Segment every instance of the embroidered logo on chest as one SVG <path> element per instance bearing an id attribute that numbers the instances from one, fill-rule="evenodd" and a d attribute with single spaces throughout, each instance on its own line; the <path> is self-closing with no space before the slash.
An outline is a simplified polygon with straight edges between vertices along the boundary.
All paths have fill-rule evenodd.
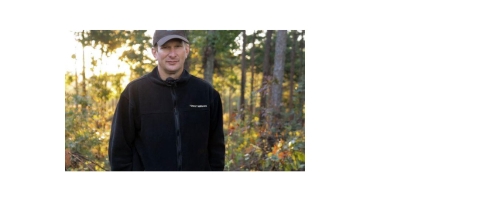
<path id="1" fill-rule="evenodd" d="M 205 108 L 208 106 L 206 105 L 190 105 L 190 107 L 195 108 Z"/>

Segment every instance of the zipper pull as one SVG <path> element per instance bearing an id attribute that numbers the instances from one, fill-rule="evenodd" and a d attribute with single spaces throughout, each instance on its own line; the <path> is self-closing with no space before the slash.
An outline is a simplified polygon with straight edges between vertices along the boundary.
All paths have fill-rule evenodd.
<path id="1" fill-rule="evenodd" d="M 171 85 L 169 86 L 173 86 L 176 87 L 177 81 L 178 80 L 171 78 L 173 77 L 168 77 L 166 80 L 167 83 Z"/>

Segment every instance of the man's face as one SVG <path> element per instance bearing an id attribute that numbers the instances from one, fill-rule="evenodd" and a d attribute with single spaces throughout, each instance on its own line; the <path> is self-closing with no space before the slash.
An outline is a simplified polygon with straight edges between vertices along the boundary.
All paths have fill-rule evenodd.
<path id="1" fill-rule="evenodd" d="M 167 42 L 161 46 L 157 46 L 153 51 L 154 56 L 158 62 L 158 66 L 160 71 L 171 75 L 183 72 L 184 62 L 188 56 L 189 50 L 189 45 L 178 39 L 172 39 Z"/>

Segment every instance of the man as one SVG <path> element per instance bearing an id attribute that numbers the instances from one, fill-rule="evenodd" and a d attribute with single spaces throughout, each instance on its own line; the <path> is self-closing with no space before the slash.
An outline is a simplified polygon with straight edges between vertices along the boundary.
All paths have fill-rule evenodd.
<path id="1" fill-rule="evenodd" d="M 112 171 L 123 170 L 138 171 L 142 170 L 157 171 L 178 171 L 223 170 L 225 154 L 222 105 L 219 93 L 207 82 L 189 74 L 184 68 L 184 62 L 190 50 L 188 41 L 184 31 L 164 30 L 156 30 L 154 34 L 152 53 L 158 64 L 151 72 L 129 83 L 122 93 L 113 118 L 109 146 L 109 159 Z"/>

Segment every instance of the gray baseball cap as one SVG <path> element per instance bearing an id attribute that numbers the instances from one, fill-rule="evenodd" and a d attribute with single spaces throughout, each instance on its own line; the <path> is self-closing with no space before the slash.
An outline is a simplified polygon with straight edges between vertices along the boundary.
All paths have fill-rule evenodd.
<path id="1" fill-rule="evenodd" d="M 186 43 L 190 43 L 189 42 L 186 37 L 186 33 L 185 30 L 156 30 L 153 37 L 153 44 L 154 46 L 156 44 L 160 46 L 164 44 L 168 41 L 175 38 L 180 39 L 186 42 Z"/>

